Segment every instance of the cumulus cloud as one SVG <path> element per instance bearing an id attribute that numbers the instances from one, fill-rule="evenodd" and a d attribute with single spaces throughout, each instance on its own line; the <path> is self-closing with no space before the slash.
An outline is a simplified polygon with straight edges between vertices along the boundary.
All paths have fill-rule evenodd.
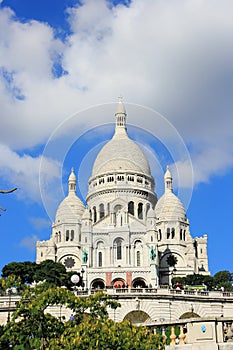
<path id="1" fill-rule="evenodd" d="M 233 4 L 230 0 L 216 1 L 177 0 L 168 2 L 133 0 L 126 6 L 122 5 L 112 6 L 105 0 L 84 0 L 81 5 L 68 9 L 68 16 L 71 32 L 64 40 L 59 39 L 52 28 L 48 24 L 32 21 L 21 23 L 8 8 L 0 8 L 0 84 L 1 126 L 0 133 L 3 155 L 3 163 L 0 168 L 1 174 L 10 174 L 12 180 L 28 188 L 31 197 L 37 198 L 39 189 L 33 185 L 38 169 L 39 157 L 33 159 L 25 150 L 45 142 L 48 137 L 65 118 L 76 111 L 94 104 L 112 101 L 121 93 L 128 102 L 141 104 L 157 110 L 168 118 L 184 139 L 189 149 L 194 166 L 194 177 L 196 182 L 207 181 L 213 173 L 219 173 L 232 167 L 233 141 L 232 97 L 233 57 L 233 23 L 232 18 Z M 105 113 L 92 116 L 99 124 L 113 121 L 113 117 Z M 143 123 L 141 115 L 136 113 L 130 117 L 134 124 Z M 79 130 L 85 129 L 89 121 L 79 118 L 78 125 Z M 185 168 L 186 162 L 182 159 L 176 159 L 177 166 Z M 16 167 L 10 163 L 11 158 L 15 161 Z M 60 73 L 55 72 L 58 64 Z M 23 149 L 24 155 L 18 156 Z"/>

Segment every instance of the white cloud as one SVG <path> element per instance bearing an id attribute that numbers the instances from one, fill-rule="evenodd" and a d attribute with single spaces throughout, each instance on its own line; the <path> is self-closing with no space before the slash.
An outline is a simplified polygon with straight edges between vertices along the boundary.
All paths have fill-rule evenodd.
<path id="1" fill-rule="evenodd" d="M 30 220 L 32 223 L 35 229 L 39 231 L 40 230 L 46 228 L 48 228 L 51 224 L 51 223 L 48 219 L 37 217 L 35 218 L 30 218 Z"/>
<path id="2" fill-rule="evenodd" d="M 31 235 L 33 236 L 23 238 L 19 245 L 22 247 L 24 247 L 30 250 L 31 251 L 35 251 L 36 243 L 39 239 L 40 238 L 35 235 Z"/>
<path id="3" fill-rule="evenodd" d="M 20 155 L 13 151 L 8 147 L 4 145 L 0 144 L 0 155 L 1 153 L 0 172 L 1 177 L 6 182 L 18 188 L 16 195 L 20 198 L 27 198 L 33 201 L 41 202 L 40 193 L 41 190 L 39 180 L 39 173 L 41 161 L 41 156 L 37 157 L 33 157 L 27 154 Z M 57 162 L 50 159 L 43 158 L 43 162 L 44 166 L 42 170 L 42 175 L 49 183 L 55 178 L 59 177 L 59 165 Z"/>
<path id="4" fill-rule="evenodd" d="M 86 0 L 78 7 L 69 9 L 72 32 L 64 43 L 60 40 L 55 38 L 53 30 L 49 25 L 35 21 L 20 23 L 9 9 L 0 9 L 0 86 L 1 124 L 0 135 L 3 149 L 3 163 L 0 168 L 1 174 L 10 176 L 13 182 L 18 182 L 26 188 L 31 198 L 38 198 L 38 187 L 33 185 L 37 175 L 39 158 L 33 158 L 24 151 L 24 156 L 19 157 L 15 151 L 25 150 L 46 141 L 51 132 L 71 113 L 94 104 L 111 101 L 121 93 L 128 101 L 148 106 L 157 110 L 163 114 L 171 121 L 188 144 L 194 166 L 195 182 L 207 181 L 213 173 L 218 173 L 233 166 L 233 139 L 232 99 L 233 53 L 233 23 L 232 19 L 233 3 L 229 0 L 218 1 L 208 0 L 171 1 L 167 2 L 134 0 L 127 7 L 122 5 L 110 8 L 108 2 L 103 0 Z M 53 66 L 59 59 L 66 74 L 57 78 L 53 74 Z M 102 114 L 93 117 L 98 118 L 98 123 L 113 121 L 114 116 Z M 136 114 L 129 116 L 130 122 L 136 124 L 142 116 Z M 79 120 L 80 129 L 89 121 Z M 7 161 L 8 156 L 16 163 L 17 167 Z M 184 160 L 180 158 L 177 162 L 184 165 Z M 3 171 L 4 165 L 8 170 Z"/>

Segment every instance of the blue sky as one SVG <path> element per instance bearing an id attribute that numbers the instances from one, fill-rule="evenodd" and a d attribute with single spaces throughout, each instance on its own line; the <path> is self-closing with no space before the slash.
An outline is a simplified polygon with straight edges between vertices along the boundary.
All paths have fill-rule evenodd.
<path id="1" fill-rule="evenodd" d="M 233 272 L 231 246 L 232 229 L 230 222 L 233 211 L 233 117 L 233 65 L 233 4 L 230 0 L 216 1 L 177 0 L 169 1 L 140 0 L 115 2 L 101 0 L 69 1 L 56 0 L 12 1 L 2 0 L 0 4 L 0 86 L 1 121 L 0 136 L 0 170 L 1 188 L 19 187 L 15 193 L 0 196 L 0 205 L 8 209 L 0 217 L 1 244 L 0 249 L 0 268 L 12 261 L 35 261 L 35 240 L 49 238 L 51 225 L 56 207 L 66 191 L 66 182 L 71 166 L 75 167 L 80 183 L 79 195 L 85 198 L 86 181 L 91 172 L 92 163 L 99 149 L 112 136 L 115 105 L 118 95 L 123 94 L 128 114 L 129 134 L 142 146 L 150 161 L 158 195 L 163 192 L 163 172 L 168 162 L 174 171 L 175 190 L 185 203 L 193 237 L 208 234 L 209 262 L 211 273 L 226 269 Z"/>

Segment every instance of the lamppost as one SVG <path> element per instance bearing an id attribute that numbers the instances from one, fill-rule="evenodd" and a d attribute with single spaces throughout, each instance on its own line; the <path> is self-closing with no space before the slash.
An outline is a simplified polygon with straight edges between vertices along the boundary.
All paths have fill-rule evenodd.
<path id="1" fill-rule="evenodd" d="M 82 266 L 81 272 L 80 270 L 82 281 L 82 290 L 84 290 L 84 283 L 83 278 L 85 271 L 83 267 Z"/>
<path id="2" fill-rule="evenodd" d="M 76 286 L 80 280 L 80 279 L 79 275 L 75 274 L 71 276 L 71 281 L 74 285 L 74 292 L 76 292 Z"/>

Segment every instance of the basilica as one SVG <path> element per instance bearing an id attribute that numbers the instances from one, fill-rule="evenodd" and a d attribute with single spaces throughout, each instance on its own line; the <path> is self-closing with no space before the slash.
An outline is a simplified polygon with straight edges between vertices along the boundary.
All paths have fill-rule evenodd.
<path id="1" fill-rule="evenodd" d="M 173 277 L 197 273 L 208 275 L 207 236 L 193 238 L 190 233 L 190 226 L 183 204 L 173 191 L 172 176 L 168 166 L 165 170 L 164 179 L 164 193 L 158 200 L 155 190 L 155 182 L 151 172 L 148 160 L 138 145 L 127 135 L 126 118 L 126 111 L 123 102 L 119 101 L 116 108 L 115 119 L 115 129 L 112 139 L 104 145 L 95 160 L 88 183 L 88 191 L 85 205 L 78 197 L 76 193 L 76 174 L 72 168 L 68 181 L 68 193 L 57 209 L 54 223 L 52 224 L 51 235 L 48 240 L 37 242 L 36 262 L 39 263 L 44 260 L 49 259 L 63 263 L 67 270 L 79 273 L 84 288 L 133 287 L 148 287 L 155 288 L 159 285 L 170 285 Z"/>

